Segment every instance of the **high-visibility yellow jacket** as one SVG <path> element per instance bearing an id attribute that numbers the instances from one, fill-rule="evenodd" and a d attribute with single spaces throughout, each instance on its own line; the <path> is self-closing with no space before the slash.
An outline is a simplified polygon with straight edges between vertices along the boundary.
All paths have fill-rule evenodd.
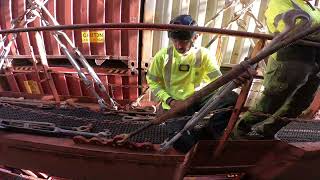
<path id="1" fill-rule="evenodd" d="M 267 26 L 270 32 L 273 33 L 281 32 L 285 29 L 285 25 L 283 21 L 281 19 L 277 24 L 276 22 L 277 18 L 278 18 L 284 13 L 291 10 L 296 9 L 302 10 L 310 15 L 312 22 L 312 26 L 320 24 L 320 10 L 307 3 L 306 1 L 302 0 L 270 0 L 268 6 L 268 8 L 265 13 L 266 20 Z M 313 36 L 317 38 L 319 38 L 320 40 L 320 32 Z"/>
<path id="2" fill-rule="evenodd" d="M 153 93 L 162 103 L 162 107 L 165 109 L 171 109 L 165 102 L 170 97 L 177 100 L 184 100 L 192 95 L 196 91 L 200 89 L 205 85 L 221 76 L 221 73 L 218 66 L 216 61 L 213 57 L 209 55 L 209 51 L 204 48 L 196 48 L 192 47 L 190 51 L 183 55 L 177 52 L 174 47 L 170 47 L 161 49 L 154 57 L 150 67 L 147 74 L 147 81 L 150 88 Z"/>

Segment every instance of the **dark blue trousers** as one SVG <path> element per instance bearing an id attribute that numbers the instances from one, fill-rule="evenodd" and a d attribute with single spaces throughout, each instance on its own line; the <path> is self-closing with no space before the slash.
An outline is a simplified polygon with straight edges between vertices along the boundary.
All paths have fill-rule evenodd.
<path id="1" fill-rule="evenodd" d="M 184 133 L 180 139 L 174 143 L 173 147 L 180 152 L 187 153 L 192 147 L 195 144 L 200 140 L 215 140 L 219 138 L 222 134 L 227 125 L 231 115 L 233 111 L 226 111 L 224 112 L 216 113 L 210 118 L 209 123 L 205 126 L 201 128 L 193 129 L 188 132 Z M 188 111 L 185 115 L 190 116 L 189 118 L 181 118 L 170 119 L 166 124 L 168 128 L 169 132 L 170 138 L 172 137 L 181 130 L 194 113 L 201 109 L 202 106 L 208 101 L 211 96 L 203 99 L 201 103 L 195 105 L 190 109 Z M 225 108 L 232 106 L 234 106 L 238 97 L 238 93 L 232 92 L 222 100 L 214 109 L 218 109 Z"/>

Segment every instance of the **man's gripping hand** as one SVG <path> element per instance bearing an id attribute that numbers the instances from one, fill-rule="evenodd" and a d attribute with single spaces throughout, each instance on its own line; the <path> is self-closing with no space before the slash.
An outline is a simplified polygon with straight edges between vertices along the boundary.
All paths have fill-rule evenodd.
<path id="1" fill-rule="evenodd" d="M 255 69 L 253 67 L 249 67 L 251 68 L 248 68 L 246 72 L 242 73 L 239 77 L 233 80 L 238 86 L 242 86 L 241 85 L 246 83 L 246 82 L 251 80 L 257 73 Z"/>

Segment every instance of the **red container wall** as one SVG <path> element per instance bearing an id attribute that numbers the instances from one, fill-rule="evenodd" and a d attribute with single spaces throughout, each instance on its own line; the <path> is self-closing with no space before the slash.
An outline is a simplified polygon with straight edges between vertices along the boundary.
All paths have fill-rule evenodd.
<path id="1" fill-rule="evenodd" d="M 111 61 L 116 64 L 122 65 L 117 69 L 110 70 L 108 65 L 94 68 L 101 80 L 107 88 L 109 92 L 116 100 L 131 101 L 135 100 L 138 95 L 138 75 L 130 73 L 129 69 L 138 67 L 139 34 L 137 30 L 132 30 L 128 31 L 101 29 L 103 30 L 71 30 L 65 31 L 69 38 L 75 45 L 85 56 L 90 63 L 94 64 L 96 60 Z M 138 23 L 140 20 L 140 8 L 141 4 L 140 0 L 49 0 L 45 5 L 52 15 L 61 25 L 76 24 L 101 23 L 114 23 L 127 22 Z M 62 53 L 59 46 L 50 32 L 40 32 L 44 42 L 46 52 L 53 81 L 59 96 L 64 97 L 79 97 L 84 96 L 93 98 L 92 94 L 79 78 L 77 74 L 70 66 L 65 64 L 61 67 L 60 62 L 68 62 L 66 58 Z M 0 92 L 7 94 L 13 93 L 15 96 L 36 95 L 43 96 L 52 95 L 48 80 L 45 75 L 43 69 L 37 73 L 33 67 L 24 65 L 9 67 L 1 75 Z M 34 31 L 29 33 L 20 33 L 14 43 L 10 48 L 9 58 L 13 59 L 17 62 L 31 62 L 32 58 L 31 53 L 33 51 L 39 61 L 40 59 Z M 11 29 L 11 21 L 23 15 L 28 5 L 28 0 L 0 0 L 0 29 Z M 98 42 L 91 39 L 88 43 L 83 40 L 83 33 L 96 32 L 104 32 L 104 38 Z M 26 26 L 31 27 L 40 27 L 40 20 L 37 19 Z M 34 81 L 38 83 L 38 89 L 32 90 Z M 99 95 L 106 97 L 106 95 L 102 93 L 95 87 Z M 67 45 L 68 49 L 72 50 L 71 46 Z M 44 15 L 44 19 L 48 19 L 48 16 Z M 128 65 L 123 67 L 123 62 Z M 9 42 L 5 40 L 5 45 Z M 66 44 L 65 40 L 61 41 Z M 0 47 L 1 52 L 3 47 Z"/>
<path id="2" fill-rule="evenodd" d="M 47 96 L 52 94 L 47 81 L 45 81 L 45 76 L 43 73 L 42 69 L 40 69 L 39 76 L 33 72 L 36 71 L 31 67 L 17 67 L 12 70 L 12 75 L 6 75 L 2 74 L 0 77 L 1 81 L 0 95 L 4 95 L 14 92 L 22 96 L 28 97 L 27 94 L 35 96 Z M 100 68 L 95 70 L 96 71 L 103 84 L 104 84 L 110 95 L 114 99 L 124 103 L 132 102 L 132 101 L 137 99 L 138 95 L 138 75 L 133 73 L 129 70 L 113 69 L 108 69 Z M 95 98 L 89 89 L 85 85 L 81 80 L 75 70 L 71 68 L 61 67 L 51 67 L 51 73 L 53 81 L 58 92 L 58 95 L 64 98 L 80 97 Z M 94 85 L 95 89 L 102 98 L 108 99 L 105 93 L 100 92 L 98 88 Z M 17 90 L 13 91 L 12 88 L 8 88 L 8 84 L 14 83 L 16 84 Z M 27 84 L 29 83 L 36 83 L 34 84 Z M 91 80 L 90 76 L 87 77 Z"/>
<path id="3" fill-rule="evenodd" d="M 114 23 L 127 22 L 138 23 L 140 19 L 140 0 L 48 0 L 46 6 L 52 15 L 61 25 L 74 24 L 103 23 Z M 138 31 L 136 30 L 125 31 L 115 30 L 109 30 L 105 29 L 105 38 L 103 42 L 91 42 L 87 43 L 82 41 L 82 32 L 87 32 L 87 30 L 83 30 L 65 31 L 71 40 L 81 51 L 85 56 L 92 56 L 99 55 L 107 59 L 111 55 L 112 59 L 123 58 L 133 62 L 137 68 L 138 48 Z M 0 11 L 1 15 L 0 20 L 0 25 L 1 29 L 9 29 L 11 26 L 11 21 L 21 16 L 26 9 L 27 5 L 26 1 L 22 0 L 0 0 Z M 20 34 L 16 41 L 16 46 L 11 46 L 11 54 L 21 56 L 30 55 L 30 46 L 33 46 L 35 54 L 38 54 L 37 46 L 35 42 L 34 32 L 29 33 L 20 33 Z M 42 33 L 44 40 L 47 54 L 49 55 L 60 56 L 61 54 L 59 47 L 49 32 L 44 32 Z M 38 19 L 28 25 L 29 27 L 40 26 L 40 21 Z M 47 15 L 43 16 L 48 19 Z"/>

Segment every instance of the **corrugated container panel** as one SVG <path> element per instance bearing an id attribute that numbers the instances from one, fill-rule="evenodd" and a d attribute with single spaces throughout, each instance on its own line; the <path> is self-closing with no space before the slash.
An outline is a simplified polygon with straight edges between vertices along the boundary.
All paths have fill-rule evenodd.
<path id="1" fill-rule="evenodd" d="M 217 49 L 217 51 L 221 51 L 223 59 L 222 60 L 222 64 L 230 64 L 230 59 L 231 55 L 230 51 L 232 50 L 234 43 L 235 37 L 233 36 L 222 36 L 221 48 L 219 49 Z M 222 14 L 222 23 L 220 28 L 227 28 L 234 12 L 236 11 L 236 9 L 235 7 L 231 7 L 223 13 Z M 228 28 L 231 29 L 237 27 L 233 24 L 230 24 L 232 25 Z M 225 4 L 226 5 L 228 1 L 226 1 Z M 223 7 L 225 7 L 224 5 Z"/>
<path id="2" fill-rule="evenodd" d="M 153 36 L 155 32 L 151 30 L 145 30 L 144 32 L 143 30 L 142 41 L 142 58 L 141 67 L 145 69 L 147 69 L 150 61 L 154 54 L 152 50 L 153 50 Z M 144 13 L 143 22 L 148 23 L 154 23 L 155 19 L 156 5 L 155 1 L 152 1 L 148 0 L 150 1 L 145 1 L 144 8 Z"/>
<path id="3" fill-rule="evenodd" d="M 171 18 L 172 0 L 164 0 L 162 1 L 156 1 L 155 17 L 154 22 L 155 23 L 167 23 L 169 22 Z M 160 49 L 167 46 L 169 43 L 168 37 L 168 33 L 165 31 L 155 31 L 153 35 L 153 46 L 152 52 L 153 50 L 153 55 Z"/>
<path id="4" fill-rule="evenodd" d="M 57 43 L 51 33 L 52 32 L 43 32 L 43 37 L 45 44 L 46 53 L 49 55 L 61 55 L 58 44 Z M 57 9 L 56 4 L 56 0 L 51 0 L 47 2 L 46 7 L 54 18 L 57 18 L 57 12 L 56 14 Z M 44 14 L 44 16 L 47 20 L 49 18 Z M 30 39 L 33 40 L 34 40 L 34 37 Z M 37 52 L 36 54 L 38 54 Z"/>
<path id="5" fill-rule="evenodd" d="M 0 91 L 9 94 L 15 94 L 11 92 L 16 92 L 15 95 L 23 96 L 26 95 L 32 95 L 49 96 L 53 94 L 48 86 L 47 81 L 43 81 L 45 77 L 42 69 L 39 74 L 35 73 L 34 68 L 27 66 L 25 67 L 15 67 L 13 70 L 13 75 L 4 75 L 0 75 L 1 79 L 0 84 Z M 103 69 L 99 68 L 101 69 L 97 69 L 97 74 L 101 80 L 103 84 L 108 90 L 111 97 L 118 101 L 128 102 L 132 102 L 136 100 L 138 96 L 138 75 L 134 73 L 129 70 L 121 69 Z M 71 68 L 60 67 L 51 68 L 51 75 L 54 83 L 59 95 L 66 98 L 79 97 L 86 97 L 95 99 L 94 95 L 91 92 L 85 84 L 80 79 L 75 70 Z M 94 84 L 92 85 L 101 97 L 108 99 L 105 93 L 100 92 L 97 86 Z M 8 84 L 13 81 L 17 83 L 18 91 L 14 90 Z M 86 75 L 88 79 L 93 80 L 87 73 Z M 11 79 L 7 78 L 10 76 Z"/>
<path id="6" fill-rule="evenodd" d="M 19 54 L 23 54 L 30 55 L 30 46 L 29 37 L 27 33 L 21 33 L 21 35 L 17 37 L 17 42 L 19 42 L 19 44 L 17 44 L 17 47 Z M 26 6 L 25 1 L 12 1 L 12 18 L 15 19 L 24 14 L 25 10 L 26 10 Z"/>
<path id="7" fill-rule="evenodd" d="M 73 9 L 73 0 L 56 0 L 56 19 L 59 23 L 60 24 L 69 25 L 73 24 L 73 14 L 74 16 Z M 73 31 L 69 30 L 67 30 L 65 31 L 70 40 L 74 43 L 74 35 Z M 65 39 L 62 39 L 62 43 L 67 44 L 68 49 L 72 50 L 72 47 L 69 45 Z M 46 46 L 49 46 L 49 44 L 46 44 Z"/>
<path id="8" fill-rule="evenodd" d="M 122 43 L 121 50 L 121 55 L 130 57 L 130 61 L 129 63 L 130 67 L 134 67 L 137 68 L 139 63 L 138 62 L 139 44 L 139 31 L 137 30 L 130 30 L 126 31 L 122 31 L 121 34 L 122 39 L 121 40 L 121 45 Z M 141 4 L 140 0 L 123 0 L 122 2 L 121 17 L 121 22 L 132 23 L 139 23 L 140 21 L 140 8 Z"/>
<path id="9" fill-rule="evenodd" d="M 1 1 L 0 2 L 0 14 L 1 14 L 0 18 L 1 22 L 0 23 L 1 29 L 7 29 L 11 28 L 12 12 L 12 1 L 10 0 L 3 0 Z M 17 55 L 18 53 L 16 46 L 11 46 L 10 49 L 10 54 Z M 9 35 L 9 38 L 13 36 Z M 7 40 L 6 42 L 8 42 Z"/>
<path id="10" fill-rule="evenodd" d="M 212 1 L 209 1 L 213 4 L 208 3 L 208 6 L 212 6 L 207 10 L 208 14 L 210 12 L 215 12 L 207 15 L 209 16 L 206 16 L 206 23 L 207 23 L 225 6 L 225 2 L 223 1 L 213 1 L 216 3 L 212 3 Z M 222 55 L 222 38 L 220 35 L 219 38 L 209 47 L 210 51 L 214 54 L 219 64 L 221 63 Z M 208 27 L 220 28 L 222 27 L 223 17 L 225 16 L 220 16 L 217 16 L 212 23 L 208 24 Z M 216 34 L 204 34 L 204 36 L 205 40 L 202 42 L 202 46 L 207 46 L 211 39 L 216 37 L 218 35 Z"/>
<path id="11" fill-rule="evenodd" d="M 121 54 L 121 31 L 119 30 L 113 30 L 109 31 L 106 31 L 106 37 L 109 37 L 107 41 L 106 42 L 106 48 L 107 54 L 115 54 L 113 55 L 120 56 Z M 106 17 L 105 22 L 121 23 L 121 1 L 117 0 L 107 0 L 105 5 L 105 9 Z"/>
<path id="12" fill-rule="evenodd" d="M 207 4 L 206 11 L 208 15 L 205 17 L 205 21 L 206 23 L 210 21 L 213 16 L 217 13 L 217 9 L 221 9 L 217 6 L 219 6 L 219 1 L 214 1 L 210 0 L 206 2 L 208 3 Z M 204 46 L 208 44 L 210 40 L 210 39 L 215 35 L 211 34 L 205 33 L 207 34 L 202 34 L 202 45 L 204 45 Z M 220 24 L 216 21 L 219 19 L 216 19 L 215 23 L 211 23 L 207 25 L 210 27 L 212 27 L 216 24 Z M 220 6 L 222 6 L 222 5 L 220 1 Z"/>
<path id="13" fill-rule="evenodd" d="M 232 51 L 230 60 L 230 64 L 236 64 L 243 60 L 244 60 L 245 57 L 249 57 L 249 49 L 254 45 L 254 41 L 252 40 L 253 39 L 236 37 L 235 40 L 234 47 Z M 245 13 L 243 17 L 243 21 L 239 22 L 242 23 L 238 25 L 236 30 L 242 31 L 255 32 L 259 32 L 253 19 L 248 13 Z M 250 13 L 262 21 L 264 16 L 263 17 L 264 11 L 260 11 L 261 7 L 265 7 L 267 5 L 263 3 L 262 4 L 261 0 L 255 0 L 253 3 Z M 225 62 L 226 60 L 222 61 Z"/>
<path id="14" fill-rule="evenodd" d="M 57 21 L 60 25 L 99 23 L 114 23 L 129 22 L 136 23 L 140 21 L 140 12 L 141 0 L 48 0 L 45 5 L 51 14 Z M 97 54 L 103 59 L 109 59 L 110 57 L 113 59 L 130 60 L 129 65 L 133 65 L 134 67 L 138 67 L 139 37 L 139 31 L 137 30 L 124 31 L 116 30 L 91 30 L 92 33 L 103 31 L 104 37 L 99 41 L 91 39 L 91 42 L 85 42 L 82 35 L 89 31 L 85 30 L 69 30 L 65 31 L 70 39 L 80 50 L 84 55 L 96 57 Z M 1 15 L 0 20 L 0 29 L 10 29 L 12 20 L 21 16 L 24 12 L 29 2 L 25 0 L 0 0 L 0 11 Z M 11 50 L 10 54 L 20 56 L 30 55 L 30 46 L 32 46 L 35 54 L 39 54 L 35 39 L 35 35 L 34 31 L 29 33 L 20 33 L 18 37 L 15 41 L 16 45 L 11 46 Z M 54 39 L 50 32 L 40 32 L 44 39 L 46 52 L 46 53 L 54 57 L 62 55 L 58 45 Z M 28 27 L 36 27 L 40 26 L 40 22 L 38 18 L 33 22 L 28 24 Z M 44 13 L 44 18 L 48 20 L 48 16 Z M 67 42 L 62 39 L 63 44 Z M 67 47 L 71 50 L 70 46 Z"/>
<path id="15" fill-rule="evenodd" d="M 164 23 L 168 23 L 174 17 L 181 14 L 190 14 L 198 22 L 199 26 L 203 26 L 218 12 L 226 6 L 231 1 L 227 0 L 174 0 L 176 1 L 168 0 L 159 1 L 153 0 L 149 0 L 144 2 L 146 7 L 143 19 L 145 22 Z M 222 53 L 221 57 L 222 57 L 221 64 L 236 64 L 243 60 L 248 54 L 249 50 L 252 45 L 251 41 L 245 38 L 241 38 L 228 36 L 222 36 L 215 41 L 209 48 L 214 55 L 218 57 L 218 53 Z M 142 63 L 142 68 L 145 68 L 158 50 L 169 45 L 169 41 L 167 37 L 167 32 L 159 32 L 143 31 Z M 245 4 L 238 3 L 222 13 L 216 18 L 213 23 L 209 24 L 209 27 L 222 28 L 228 27 L 230 20 L 233 18 L 234 14 L 244 8 Z M 253 3 L 250 9 L 253 15 L 258 19 L 263 22 L 265 17 L 263 15 L 266 8 L 267 1 L 263 0 L 248 0 L 246 1 L 241 1 L 249 4 Z M 258 31 L 252 17 L 248 15 L 244 15 L 240 17 L 243 25 L 243 28 L 236 23 L 232 23 L 229 27 L 229 29 L 253 32 L 257 32 Z M 210 34 L 202 34 L 197 40 L 195 44 L 198 46 L 206 46 L 210 40 L 210 39 L 216 35 Z M 152 49 L 152 56 L 150 50 L 150 49 Z"/>
<path id="16" fill-rule="evenodd" d="M 107 7 L 106 9 L 106 5 L 105 0 L 91 0 L 89 4 L 89 23 L 105 23 L 106 21 L 106 12 L 109 11 L 110 11 L 111 7 Z M 91 54 L 101 55 L 105 55 L 106 53 L 106 48 L 105 50 L 106 42 L 110 41 L 110 39 L 106 39 L 104 42 L 98 43 L 90 43 L 90 46 Z"/>
<path id="17" fill-rule="evenodd" d="M 73 9 L 74 15 L 73 20 L 75 24 L 79 24 L 81 23 L 88 24 L 89 22 L 89 1 L 87 0 L 75 0 L 74 3 Z M 90 55 L 91 53 L 90 48 L 90 44 L 91 43 L 87 42 L 88 43 L 82 42 L 82 32 L 86 32 L 89 33 L 89 31 L 87 30 L 77 30 L 73 33 L 75 33 L 75 43 L 76 45 L 82 53 L 86 55 Z"/>
<path id="18" fill-rule="evenodd" d="M 225 52 L 223 54 L 222 64 L 236 64 L 242 61 L 246 57 L 251 56 L 248 54 L 250 49 L 254 44 L 255 39 L 236 37 L 229 37 L 228 41 L 227 41 L 225 46 L 227 47 Z M 229 29 L 235 30 L 251 32 L 259 32 L 256 27 L 256 24 L 253 19 L 248 13 L 244 13 L 240 18 L 240 21 L 232 23 L 231 28 Z M 256 0 L 252 1 L 246 1 L 253 4 L 252 5 L 249 12 L 253 14 L 255 18 L 257 18 L 259 21 L 264 22 L 264 13 L 266 6 L 267 1 L 263 0 Z M 241 3 L 234 7 L 234 11 L 232 13 L 239 11 L 243 8 Z"/>
<path id="19" fill-rule="evenodd" d="M 191 1 L 190 4 L 191 7 L 195 7 L 196 8 L 191 8 L 189 13 L 197 22 L 200 26 L 204 26 L 205 22 L 206 13 L 207 5 L 207 0 L 199 0 L 197 1 Z M 201 46 L 202 39 L 202 35 L 201 37 L 200 35 L 195 43 L 196 46 Z"/>
<path id="20" fill-rule="evenodd" d="M 141 0 L 47 0 L 45 6 L 56 21 L 62 25 L 97 23 L 116 23 L 127 22 L 136 23 L 140 22 L 140 13 Z M 127 31 L 102 29 L 102 30 L 75 30 L 64 31 L 70 39 L 75 45 L 89 60 L 94 59 L 99 60 L 110 59 L 115 60 L 119 59 L 118 63 L 128 60 L 129 67 L 138 68 L 139 36 L 139 30 L 133 30 Z M 43 70 L 36 74 L 30 65 L 22 71 L 19 65 L 5 70 L 4 74 L 1 74 L 1 84 L 0 91 L 8 95 L 27 96 L 31 95 L 48 96 L 52 95 L 51 88 Z M 123 68 L 121 72 L 115 71 L 101 71 L 101 68 L 94 68 L 98 71 L 98 75 L 109 91 L 116 100 L 131 102 L 135 100 L 138 96 L 138 75 L 130 73 L 128 68 Z M 74 70 L 65 71 L 63 68 L 71 68 L 69 67 L 61 67 L 49 66 L 54 84 L 60 96 L 65 97 L 89 97 L 95 99 Z M 25 68 L 25 64 L 30 64 L 31 54 L 39 55 L 35 31 L 29 33 L 20 33 L 11 48 L 10 54 L 10 58 L 17 58 L 14 62 L 21 63 Z M 28 6 L 28 0 L 0 0 L 0 29 L 10 29 L 12 20 L 21 17 Z M 45 45 L 45 51 L 48 56 L 49 65 L 54 64 L 66 59 L 60 50 L 59 46 L 50 32 L 40 32 Z M 102 40 L 93 40 L 85 42 L 83 38 L 85 34 L 95 33 L 98 32 L 103 34 Z M 30 27 L 37 27 L 41 26 L 39 17 L 36 20 L 26 26 Z M 45 19 L 52 25 L 54 24 L 45 13 L 43 13 Z M 62 42 L 71 50 L 71 46 L 62 38 Z M 99 95 L 106 98 L 106 94 L 100 93 L 98 90 Z M 31 91 L 33 87 L 38 87 L 38 89 Z M 9 41 L 4 41 L 5 46 Z M 0 50 L 4 49 L 0 44 Z M 8 35 L 10 40 L 12 35 Z M 97 90 L 97 87 L 93 87 Z"/>

